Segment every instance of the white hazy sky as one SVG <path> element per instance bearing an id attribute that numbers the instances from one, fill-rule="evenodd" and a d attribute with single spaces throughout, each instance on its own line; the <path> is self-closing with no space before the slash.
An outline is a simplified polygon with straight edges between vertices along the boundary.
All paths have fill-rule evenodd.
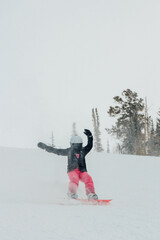
<path id="1" fill-rule="evenodd" d="M 151 115 L 155 116 L 160 107 L 159 95 L 160 89 L 160 0 L 154 0 L 29 0 L 5 0 L 0 0 L 0 125 L 0 146 L 21 147 L 35 147 L 38 141 L 51 143 L 51 134 L 53 130 L 56 147 L 67 147 L 72 132 L 72 123 L 76 121 L 78 133 L 86 140 L 82 130 L 87 127 L 93 131 L 91 113 L 92 107 L 97 107 L 99 111 L 103 141 L 105 146 L 107 140 L 107 136 L 104 129 L 111 126 L 112 122 L 107 113 L 109 106 L 114 104 L 113 99 L 114 95 L 120 95 L 123 90 L 129 88 L 143 98 L 147 97 Z"/>

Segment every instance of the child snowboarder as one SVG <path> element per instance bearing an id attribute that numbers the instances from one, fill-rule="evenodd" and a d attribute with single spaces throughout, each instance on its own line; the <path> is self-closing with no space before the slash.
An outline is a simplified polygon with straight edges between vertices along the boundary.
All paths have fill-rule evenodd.
<path id="1" fill-rule="evenodd" d="M 83 144 L 82 139 L 80 136 L 72 136 L 70 142 L 70 148 L 64 149 L 57 149 L 47 145 L 41 142 L 38 143 L 38 147 L 47 151 L 48 152 L 54 153 L 58 155 L 67 156 L 68 156 L 68 176 L 70 181 L 69 184 L 68 191 L 68 195 L 69 197 L 74 199 L 78 198 L 77 191 L 79 183 L 79 181 L 82 181 L 85 185 L 86 194 L 89 200 L 90 199 L 98 199 L 98 197 L 96 193 L 95 192 L 94 184 L 92 179 L 90 175 L 88 174 L 86 166 L 85 157 L 92 148 L 93 146 L 93 138 L 92 134 L 89 130 L 85 129 L 83 134 L 87 135 L 88 141 L 87 145 L 84 147 L 81 145 Z"/>

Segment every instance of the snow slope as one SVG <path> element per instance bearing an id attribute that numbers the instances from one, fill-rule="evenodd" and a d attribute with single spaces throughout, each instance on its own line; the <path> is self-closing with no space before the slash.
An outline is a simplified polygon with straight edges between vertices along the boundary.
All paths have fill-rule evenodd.
<path id="1" fill-rule="evenodd" d="M 92 175 L 95 185 L 96 191 L 100 198 L 113 198 L 112 204 L 105 206 L 89 206 L 80 204 L 73 200 L 68 200 L 66 196 L 68 182 L 68 178 L 66 172 L 67 162 L 66 157 L 62 157 L 37 149 L 33 150 L 27 149 L 0 148 L 0 240 L 49 240 L 53 239 L 58 240 L 107 240 L 160 240 L 160 158 L 152 157 L 145 157 L 121 155 L 113 155 L 105 153 L 98 153 L 92 152 L 88 154 L 87 159 L 88 172 Z M 79 191 L 80 197 L 85 198 L 84 184 L 80 184 Z"/>

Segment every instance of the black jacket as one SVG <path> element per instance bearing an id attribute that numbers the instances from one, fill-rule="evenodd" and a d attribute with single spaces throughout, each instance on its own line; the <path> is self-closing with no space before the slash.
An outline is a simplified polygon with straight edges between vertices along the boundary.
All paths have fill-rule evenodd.
<path id="1" fill-rule="evenodd" d="M 93 138 L 94 137 L 90 136 L 88 138 L 88 144 L 79 151 L 81 152 L 76 152 L 72 146 L 72 144 L 70 148 L 64 149 L 58 149 L 48 146 L 46 147 L 46 151 L 59 155 L 66 156 L 68 156 L 68 163 L 67 172 L 73 171 L 74 169 L 79 168 L 80 171 L 83 172 L 87 171 L 85 159 L 85 157 L 92 148 L 93 146 Z"/>

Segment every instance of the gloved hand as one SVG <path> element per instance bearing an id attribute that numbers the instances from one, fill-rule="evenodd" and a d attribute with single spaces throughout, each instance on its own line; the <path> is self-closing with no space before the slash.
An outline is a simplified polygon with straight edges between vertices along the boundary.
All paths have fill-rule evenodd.
<path id="1" fill-rule="evenodd" d="M 41 142 L 40 141 L 37 145 L 38 147 L 42 149 L 46 149 L 47 145 Z"/>
<path id="2" fill-rule="evenodd" d="M 84 134 L 88 136 L 88 137 L 92 137 L 92 134 L 90 130 L 86 129 L 84 129 Z"/>

